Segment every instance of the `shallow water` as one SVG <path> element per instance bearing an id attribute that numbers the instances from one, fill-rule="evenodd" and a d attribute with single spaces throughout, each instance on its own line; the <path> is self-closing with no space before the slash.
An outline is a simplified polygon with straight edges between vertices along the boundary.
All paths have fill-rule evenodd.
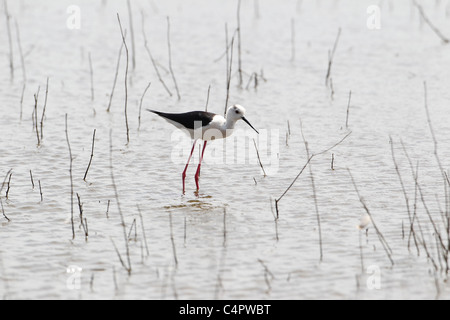
<path id="1" fill-rule="evenodd" d="M 125 51 L 122 56 L 111 112 L 107 111 L 121 40 L 116 13 L 120 13 L 123 26 L 130 30 L 126 1 L 8 1 L 11 17 L 15 73 L 12 81 L 9 66 L 9 47 L 3 8 L 0 17 L 0 107 L 0 179 L 12 168 L 8 200 L 5 186 L 1 195 L 5 213 L 11 221 L 0 220 L 0 294 L 3 299 L 444 299 L 450 298 L 444 274 L 434 269 L 432 261 L 446 269 L 424 203 L 446 243 L 444 215 L 448 204 L 426 116 L 423 81 L 427 81 L 429 109 L 443 168 L 448 171 L 450 160 L 448 115 L 450 47 L 442 44 L 409 1 L 381 2 L 381 30 L 370 30 L 367 25 L 369 1 L 243 1 L 241 10 L 243 89 L 238 89 L 237 51 L 235 47 L 230 103 L 246 105 L 249 121 L 260 130 L 259 148 L 268 176 L 264 178 L 256 158 L 250 129 L 243 122 L 237 125 L 238 146 L 211 143 L 202 170 L 200 195 L 193 194 L 196 156 L 188 173 L 186 196 L 182 196 L 181 175 L 190 145 L 169 124 L 144 111 L 138 130 L 139 103 L 145 87 L 153 82 L 142 107 L 171 112 L 204 109 L 210 84 L 209 112 L 223 113 L 226 94 L 226 60 L 215 61 L 225 50 L 225 22 L 231 39 L 236 23 L 236 2 L 188 1 L 132 1 L 136 62 L 135 71 L 130 60 L 128 103 L 130 141 L 127 145 L 124 112 Z M 317 157 L 311 162 L 322 233 L 323 258 L 320 262 L 319 231 L 309 168 L 279 203 L 279 221 L 274 223 L 274 199 L 280 197 L 307 161 L 299 120 L 312 154 L 328 149 L 351 131 L 349 138 L 331 151 Z M 419 257 L 413 242 L 408 250 L 409 216 L 391 153 L 391 136 L 412 212 L 414 202 L 430 260 L 421 244 Z M 72 241 L 69 158 L 64 119 L 66 112 L 73 159 L 74 192 L 80 195 L 89 230 L 87 242 L 80 223 L 77 199 L 74 194 L 74 214 L 76 238 Z M 360 192 L 393 253 L 393 267 L 373 227 L 360 235 L 356 227 L 365 213 L 346 168 L 350 169 Z M 424 8 L 432 21 L 444 32 L 450 28 L 448 1 L 424 2 Z M 40 86 L 38 114 L 42 113 L 48 76 L 49 90 L 42 144 L 38 147 L 32 119 L 34 95 Z M 121 266 L 114 244 L 127 264 L 123 230 L 110 170 L 110 140 L 112 144 L 113 174 L 129 240 L 131 276 Z M 161 74 L 175 96 L 169 97 L 158 79 L 143 45 L 142 17 L 152 53 L 161 66 Z M 182 95 L 178 102 L 168 69 L 166 16 L 170 16 L 173 69 Z M 331 72 L 334 94 L 325 85 L 328 56 L 340 27 L 342 31 Z M 415 197 L 415 183 L 401 144 L 402 139 L 415 167 L 419 162 L 419 181 L 424 197 Z M 24 81 L 14 19 L 18 22 L 26 72 L 22 119 L 20 102 Z M 72 30 L 67 26 L 71 4 L 80 8 L 80 28 Z M 96 132 L 94 157 L 86 182 L 82 181 L 89 159 L 94 128 Z M 251 73 L 264 73 L 257 86 L 245 89 Z M 291 20 L 295 20 L 295 56 L 292 60 Z M 94 101 L 91 97 L 89 52 L 93 63 Z M 345 124 L 350 90 L 352 94 L 348 130 Z M 127 43 L 133 53 L 128 30 Z M 32 189 L 30 169 L 36 186 Z M 334 153 L 334 170 L 329 168 Z M 41 182 L 43 202 L 37 182 Z M 171 238 L 176 249 L 176 265 Z M 290 134 L 286 142 L 289 120 Z"/>

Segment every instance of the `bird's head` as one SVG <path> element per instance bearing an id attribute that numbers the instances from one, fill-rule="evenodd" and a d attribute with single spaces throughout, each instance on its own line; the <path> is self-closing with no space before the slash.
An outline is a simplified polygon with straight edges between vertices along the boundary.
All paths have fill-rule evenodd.
<path id="1" fill-rule="evenodd" d="M 231 107 L 230 107 L 227 112 L 227 120 L 235 122 L 239 120 L 243 120 L 245 122 L 254 130 L 259 134 L 259 133 L 250 123 L 246 118 L 245 116 L 246 112 L 246 109 L 240 105 L 235 105 Z"/>

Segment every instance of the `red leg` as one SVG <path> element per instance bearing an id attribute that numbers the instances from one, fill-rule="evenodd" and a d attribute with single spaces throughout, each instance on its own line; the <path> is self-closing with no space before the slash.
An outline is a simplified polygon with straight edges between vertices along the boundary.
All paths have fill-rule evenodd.
<path id="1" fill-rule="evenodd" d="M 199 178 L 200 174 L 201 166 L 203 159 L 207 143 L 207 141 L 205 141 L 204 144 L 202 153 L 197 170 L 196 174 L 195 175 L 195 180 L 197 188 L 197 193 L 199 190 Z"/>
<path id="2" fill-rule="evenodd" d="M 194 143 L 189 157 L 184 171 L 183 172 L 182 176 L 183 186 L 183 194 L 185 194 L 185 185 L 186 173 L 191 159 L 196 145 L 197 139 Z"/>

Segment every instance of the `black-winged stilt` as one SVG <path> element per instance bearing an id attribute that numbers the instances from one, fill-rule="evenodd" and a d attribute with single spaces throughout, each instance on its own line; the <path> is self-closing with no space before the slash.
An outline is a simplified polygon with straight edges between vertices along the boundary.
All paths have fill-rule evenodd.
<path id="1" fill-rule="evenodd" d="M 217 114 L 201 111 L 197 111 L 177 114 L 160 112 L 148 109 L 148 111 L 156 114 L 175 126 L 180 129 L 187 130 L 194 142 L 192 149 L 185 168 L 182 174 L 183 188 L 183 194 L 185 194 L 185 185 L 186 173 L 195 148 L 197 140 L 203 140 L 204 142 L 203 148 L 198 167 L 195 176 L 195 180 L 197 188 L 197 193 L 199 190 L 199 181 L 200 171 L 206 147 L 208 141 L 219 139 L 224 139 L 230 136 L 233 132 L 235 125 L 238 120 L 242 120 L 248 124 L 252 129 L 259 133 L 250 123 L 245 117 L 246 109 L 239 105 L 234 105 L 227 110 L 226 118 Z"/>

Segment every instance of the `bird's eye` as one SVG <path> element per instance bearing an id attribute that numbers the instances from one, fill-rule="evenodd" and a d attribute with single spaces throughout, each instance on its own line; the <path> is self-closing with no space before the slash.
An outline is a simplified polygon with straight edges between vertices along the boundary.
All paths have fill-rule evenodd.
<path id="1" fill-rule="evenodd" d="M 235 110 L 236 114 L 239 114 L 241 112 L 239 110 Z"/>

